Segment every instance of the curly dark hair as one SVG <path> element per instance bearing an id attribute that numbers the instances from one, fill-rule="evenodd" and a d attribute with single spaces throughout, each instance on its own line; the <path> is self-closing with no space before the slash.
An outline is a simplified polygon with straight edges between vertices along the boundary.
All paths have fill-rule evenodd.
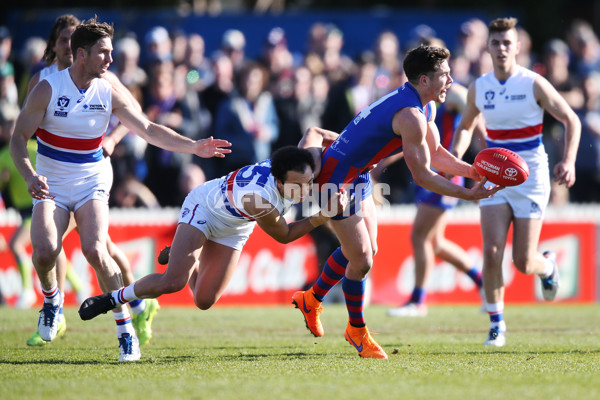
<path id="1" fill-rule="evenodd" d="M 54 49 L 53 49 L 60 33 L 63 29 L 69 27 L 78 26 L 81 22 L 78 18 L 71 14 L 66 14 L 57 18 L 54 24 L 51 29 L 48 37 L 46 46 L 42 60 L 48 65 L 50 65 L 54 63 L 56 56 Z"/>
<path id="2" fill-rule="evenodd" d="M 448 60 L 450 56 L 450 51 L 444 48 L 422 45 L 407 52 L 403 65 L 405 73 L 409 82 L 414 85 L 418 84 L 420 76 L 425 75 L 429 75 L 438 70 L 443 61 Z"/>
<path id="3" fill-rule="evenodd" d="M 288 171 L 294 171 L 302 173 L 306 170 L 306 165 L 310 166 L 311 170 L 315 171 L 315 163 L 312 155 L 308 150 L 299 148 L 294 146 L 284 146 L 274 152 L 271 157 L 271 174 L 280 182 L 285 183 Z"/>

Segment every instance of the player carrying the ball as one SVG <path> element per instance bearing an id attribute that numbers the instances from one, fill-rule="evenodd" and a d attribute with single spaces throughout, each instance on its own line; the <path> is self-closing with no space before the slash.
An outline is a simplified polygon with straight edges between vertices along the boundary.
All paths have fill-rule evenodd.
<path id="1" fill-rule="evenodd" d="M 486 295 L 486 308 L 490 316 L 491 327 L 484 345 L 502 347 L 505 343 L 506 324 L 503 319 L 504 297 L 504 286 L 502 272 L 503 257 L 509 228 L 513 223 L 513 263 L 520 272 L 527 274 L 537 274 L 541 280 L 543 297 L 547 300 L 554 300 L 559 286 L 559 277 L 555 253 L 551 251 L 538 252 L 538 245 L 544 214 L 550 196 L 550 178 L 548 160 L 542 141 L 542 123 L 544 111 L 548 112 L 565 126 L 564 154 L 561 161 L 556 164 L 553 171 L 557 182 L 571 188 L 575 181 L 575 163 L 581 128 L 580 120 L 561 96 L 545 78 L 517 64 L 516 57 L 520 49 L 517 34 L 515 18 L 498 18 L 489 23 L 489 36 L 487 46 L 492 58 L 493 71 L 478 78 L 469 88 L 466 108 L 453 140 L 452 153 L 461 158 L 470 144 L 472 127 L 480 113 L 485 117 L 488 147 L 503 147 L 518 153 L 529 165 L 530 177 L 521 185 L 507 188 L 490 198 L 480 200 L 481 226 L 483 241 L 483 282 Z"/>
<path id="2" fill-rule="evenodd" d="M 298 146 L 312 150 L 320 164 L 317 168 L 320 172 L 315 181 L 321 188 L 358 188 L 361 177 L 372 167 L 385 158 L 402 152 L 415 182 L 421 186 L 440 194 L 470 200 L 476 200 L 490 197 L 500 190 L 502 186 L 484 187 L 485 179 L 478 174 L 473 166 L 458 159 L 440 145 L 439 133 L 435 125 L 435 107 L 431 102 L 445 102 L 447 90 L 453 82 L 448 64 L 449 51 L 443 48 L 430 46 L 420 46 L 409 51 L 404 60 L 404 70 L 409 81 L 363 109 L 346 127 L 327 149 L 321 154 L 324 137 L 321 129 L 309 129 Z M 309 290 L 296 292 L 293 296 L 293 302 L 302 314 L 309 330 L 315 337 L 323 336 L 324 330 L 319 316 L 323 309 L 322 301 L 332 287 L 341 282 L 349 317 L 344 336 L 363 358 L 388 359 L 387 354 L 371 335 L 367 327 L 364 314 L 365 282 L 368 273 L 373 265 L 374 241 L 360 209 L 361 205 L 357 194 L 350 206 L 350 212 L 331 219 L 331 225 L 341 244 L 328 259 L 318 280 Z M 470 189 L 457 185 L 433 171 L 432 167 L 448 174 L 464 176 L 480 181 Z M 327 196 L 321 189 L 321 195 Z"/>

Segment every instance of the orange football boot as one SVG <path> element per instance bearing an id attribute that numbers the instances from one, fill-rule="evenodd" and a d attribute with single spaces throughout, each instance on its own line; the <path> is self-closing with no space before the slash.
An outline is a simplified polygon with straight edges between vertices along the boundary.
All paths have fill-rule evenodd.
<path id="1" fill-rule="evenodd" d="M 316 299 L 312 288 L 307 291 L 299 291 L 293 294 L 292 299 L 292 304 L 302 312 L 305 320 L 306 326 L 315 337 L 322 337 L 324 334 L 324 330 L 319 317 L 323 309 L 321 302 Z"/>
<path id="2" fill-rule="evenodd" d="M 345 338 L 358 352 L 360 357 L 367 358 L 388 359 L 387 355 L 380 345 L 372 338 L 367 327 L 353 327 L 349 322 L 344 334 Z"/>

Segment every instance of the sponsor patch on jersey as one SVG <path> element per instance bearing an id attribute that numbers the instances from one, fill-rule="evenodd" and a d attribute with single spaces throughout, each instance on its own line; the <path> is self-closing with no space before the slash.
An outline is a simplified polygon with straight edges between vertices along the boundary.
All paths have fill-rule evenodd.
<path id="1" fill-rule="evenodd" d="M 106 106 L 107 105 L 101 104 L 85 104 L 83 107 L 84 111 L 87 112 L 105 112 L 107 111 Z"/>
<path id="2" fill-rule="evenodd" d="M 522 101 L 526 99 L 526 94 L 517 94 L 515 95 L 511 95 L 510 98 L 511 101 Z"/>

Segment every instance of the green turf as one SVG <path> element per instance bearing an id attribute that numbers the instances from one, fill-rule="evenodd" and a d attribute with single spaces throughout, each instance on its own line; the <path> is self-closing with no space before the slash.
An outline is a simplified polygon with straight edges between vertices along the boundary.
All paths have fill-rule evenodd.
<path id="1" fill-rule="evenodd" d="M 326 333 L 323 338 L 313 338 L 306 329 L 300 313 L 291 307 L 255 308 L 218 307 L 208 311 L 162 307 L 154 322 L 154 338 L 142 350 L 142 360 L 135 363 L 119 363 L 115 328 L 110 316 L 102 316 L 87 322 L 80 321 L 74 308 L 65 309 L 68 334 L 43 348 L 28 348 L 24 343 L 36 326 L 37 314 L 35 310 L 22 311 L 4 307 L 0 309 L 0 399 L 262 399 L 376 400 L 383 399 L 495 399 L 510 400 L 533 399 L 600 399 L 600 306 L 568 306 L 562 305 L 510 306 L 504 311 L 508 327 L 507 346 L 498 350 L 482 347 L 488 328 L 487 316 L 473 306 L 431 306 L 427 318 L 398 319 L 385 316 L 385 307 L 373 306 L 367 309 L 367 321 L 377 340 L 390 355 L 389 361 L 360 359 L 354 349 L 342 337 L 348 315 L 342 305 L 327 305 L 323 316 Z"/>

